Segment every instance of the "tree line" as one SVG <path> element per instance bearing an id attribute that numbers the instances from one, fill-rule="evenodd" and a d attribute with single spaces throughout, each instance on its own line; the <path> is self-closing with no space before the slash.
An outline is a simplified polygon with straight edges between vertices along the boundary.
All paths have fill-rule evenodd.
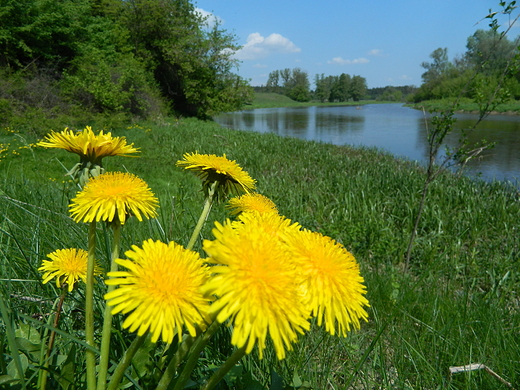
<path id="1" fill-rule="evenodd" d="M 367 87 L 366 78 L 359 76 L 352 76 L 343 73 L 339 76 L 327 76 L 317 74 L 314 79 L 315 89 L 311 91 L 308 73 L 299 68 L 286 68 L 281 70 L 277 70 L 270 72 L 265 86 L 255 88 L 256 91 L 267 92 L 271 92 L 285 95 L 296 101 L 305 102 L 312 100 L 318 100 L 324 102 L 343 102 L 351 100 L 357 101 L 365 98 L 367 93 Z"/>
<path id="2" fill-rule="evenodd" d="M 0 115 L 1 121 L 32 108 L 52 114 L 58 112 L 84 110 L 92 112 L 147 117 L 174 113 L 180 115 L 205 118 L 222 112 L 240 109 L 243 104 L 252 100 L 253 92 L 247 81 L 234 73 L 237 63 L 232 54 L 238 49 L 235 36 L 226 32 L 217 24 L 212 25 L 200 14 L 189 0 L 2 0 L 0 7 Z"/>
<path id="3" fill-rule="evenodd" d="M 422 75 L 422 84 L 411 99 L 415 102 L 437 99 L 464 97 L 480 101 L 487 101 L 493 97 L 501 99 L 520 99 L 520 73 L 518 65 L 519 53 L 518 49 L 519 39 L 510 40 L 505 34 L 499 32 L 494 28 L 487 30 L 479 29 L 467 39 L 466 50 L 464 54 L 456 56 L 452 61 L 449 60 L 447 48 L 438 48 L 430 54 L 430 61 L 420 64 L 426 70 Z"/>

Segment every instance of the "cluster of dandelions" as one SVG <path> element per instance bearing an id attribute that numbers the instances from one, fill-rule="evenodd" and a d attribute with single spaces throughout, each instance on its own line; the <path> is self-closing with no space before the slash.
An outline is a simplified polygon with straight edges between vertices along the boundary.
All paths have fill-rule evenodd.
<path id="1" fill-rule="evenodd" d="M 234 161 L 222 156 L 187 152 L 176 165 L 194 172 L 201 179 L 205 200 L 200 219 L 187 246 L 149 239 L 125 252 L 126 259 L 119 258 L 119 230 L 129 217 L 134 216 L 139 220 L 155 217 L 158 201 L 145 182 L 131 174 L 109 173 L 88 170 L 89 178 L 71 203 L 70 212 L 75 222 L 90 222 L 89 251 L 96 243 L 91 231 L 96 222 L 104 221 L 114 228 L 114 247 L 110 270 L 107 274 L 105 326 L 112 326 L 106 319 L 118 314 L 126 315 L 122 327 L 137 333 L 137 341 L 150 334 L 152 342 L 162 341 L 171 345 L 175 338 L 197 344 L 211 336 L 221 323 L 232 327 L 231 343 L 238 348 L 233 361 L 257 348 L 261 358 L 270 335 L 277 357 L 282 360 L 301 335 L 310 329 L 312 317 L 332 335 L 346 336 L 348 331 L 360 328 L 360 320 L 366 320 L 368 303 L 364 283 L 357 261 L 341 244 L 321 234 L 307 230 L 279 213 L 273 201 L 255 191 L 256 181 Z M 78 134 L 66 129 L 63 133 L 53 133 L 40 146 L 61 148 L 80 155 L 82 164 L 91 163 L 99 167 L 104 156 L 123 156 L 137 151 L 122 138 L 112 138 L 110 134 L 95 134 L 88 128 Z M 85 281 L 88 289 L 95 275 L 101 273 L 92 253 L 78 252 L 75 257 L 70 250 L 52 253 L 41 268 L 45 283 L 56 277 L 57 286 L 67 285 L 69 290 L 80 280 Z M 202 244 L 205 257 L 192 250 L 213 203 L 227 198 L 230 194 L 237 195 L 226 204 L 233 219 L 214 223 L 213 240 L 205 239 Z M 107 379 L 106 357 L 109 341 L 103 337 L 100 360 L 97 370 L 92 355 L 87 364 L 87 388 L 94 388 L 95 380 L 89 377 L 100 371 L 97 388 L 102 390 Z M 179 348 L 157 388 L 167 388 L 189 349 Z M 174 388 L 181 389 L 184 371 L 192 369 L 199 355 L 192 350 Z M 212 389 L 230 367 L 221 369 L 210 379 L 202 389 Z M 109 382 L 109 389 L 121 378 L 126 366 L 121 362 Z M 86 329 L 87 343 L 93 345 L 93 329 Z"/>

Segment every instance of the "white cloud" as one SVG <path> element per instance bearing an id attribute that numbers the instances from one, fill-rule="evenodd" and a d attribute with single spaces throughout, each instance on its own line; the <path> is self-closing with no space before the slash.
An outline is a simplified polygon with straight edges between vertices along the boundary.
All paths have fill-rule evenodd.
<path id="1" fill-rule="evenodd" d="M 370 61 L 368 59 L 364 58 L 360 58 L 352 60 L 346 59 L 341 58 L 343 57 L 336 57 L 329 61 L 328 60 L 328 64 L 348 65 L 353 64 L 362 64 L 367 63 Z"/>
<path id="2" fill-rule="evenodd" d="M 255 68 L 267 68 L 267 65 L 265 64 L 259 64 L 259 63 L 252 66 Z"/>
<path id="3" fill-rule="evenodd" d="M 195 8 L 195 12 L 199 14 L 202 18 L 206 18 L 205 23 L 207 27 L 212 28 L 217 24 L 222 25 L 224 22 L 221 18 L 217 16 L 210 12 L 203 10 L 205 9 L 199 8 Z"/>
<path id="4" fill-rule="evenodd" d="M 249 35 L 246 44 L 239 50 L 235 54 L 235 58 L 242 60 L 251 60 L 266 57 L 273 53 L 294 53 L 301 52 L 300 48 L 287 38 L 279 34 L 274 33 L 265 38 L 261 34 L 256 32 Z"/>
<path id="5" fill-rule="evenodd" d="M 373 56 L 382 56 L 382 51 L 379 49 L 374 49 L 370 50 L 367 54 Z"/>

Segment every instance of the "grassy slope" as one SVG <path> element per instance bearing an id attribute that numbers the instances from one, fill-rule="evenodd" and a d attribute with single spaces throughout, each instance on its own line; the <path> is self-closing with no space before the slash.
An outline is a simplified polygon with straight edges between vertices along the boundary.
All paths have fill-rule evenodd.
<path id="1" fill-rule="evenodd" d="M 426 101 L 409 105 L 417 109 L 424 109 L 427 111 L 441 111 L 453 108 L 453 103 L 455 99 L 443 99 L 439 100 L 434 100 Z M 520 101 L 510 101 L 510 102 L 499 104 L 493 109 L 493 113 L 499 113 L 516 115 L 520 114 Z M 462 112 L 479 113 L 479 105 L 471 99 L 464 98 L 460 100 L 458 107 L 457 105 L 456 111 Z"/>
<path id="2" fill-rule="evenodd" d="M 255 93 L 255 97 L 251 105 L 245 107 L 246 109 L 265 108 L 288 107 L 305 107 L 309 106 L 332 105 L 357 105 L 371 103 L 379 103 L 381 102 L 371 101 L 350 102 L 332 103 L 323 103 L 315 101 L 307 102 L 298 102 L 291 99 L 284 95 L 273 93 Z"/>
<path id="3" fill-rule="evenodd" d="M 305 227 L 331 236 L 344 244 L 360 262 L 371 304 L 369 322 L 346 340 L 325 336 L 320 328 L 302 338 L 286 362 L 277 363 L 272 355 L 260 362 L 253 354 L 245 363 L 261 381 L 269 382 L 269 363 L 289 382 L 295 370 L 316 389 L 341 388 L 351 383 L 357 388 L 444 389 L 448 367 L 478 362 L 485 364 L 518 386 L 520 379 L 520 346 L 519 257 L 518 223 L 520 208 L 516 191 L 498 183 L 487 184 L 445 174 L 433 185 L 413 254 L 411 271 L 405 274 L 401 267 L 423 178 L 423 170 L 418 166 L 372 149 L 356 149 L 261 134 L 223 129 L 213 123 L 193 120 L 173 121 L 160 126 L 145 124 L 115 131 L 115 135 L 124 135 L 143 151 L 140 158 L 106 158 L 105 163 L 108 170 L 129 170 L 146 180 L 162 201 L 158 221 L 139 224 L 134 220 L 125 225 L 123 250 L 148 237 L 185 243 L 200 211 L 202 199 L 197 179 L 175 167 L 175 162 L 186 152 L 225 154 L 236 161 L 258 181 L 258 190 L 275 201 L 283 214 Z M 56 291 L 51 285 L 39 286 L 37 268 L 46 254 L 60 247 L 77 246 L 84 247 L 85 227 L 71 222 L 66 213 L 66 204 L 75 191 L 65 182 L 58 160 L 70 169 L 77 157 L 60 150 L 19 149 L 20 155 L 13 154 L 20 135 L 4 133 L 2 142 L 12 141 L 0 166 L 0 188 L 8 197 L 0 197 L 0 213 L 5 216 L 0 225 L 0 275 L 6 294 L 21 294 L 54 298 Z M 506 388 L 484 372 L 454 375 L 451 385 L 457 389 L 493 389 Z M 13 299 L 10 303 L 14 310 L 31 314 L 51 309 Z M 216 206 L 210 219 L 222 221 L 227 215 L 222 206 Z M 205 229 L 204 236 L 211 237 L 211 222 Z M 21 279 L 27 282 L 5 282 L 5 279 Z M 71 318 L 64 326 L 77 327 Z M 101 244 L 100 257 L 108 250 Z"/>

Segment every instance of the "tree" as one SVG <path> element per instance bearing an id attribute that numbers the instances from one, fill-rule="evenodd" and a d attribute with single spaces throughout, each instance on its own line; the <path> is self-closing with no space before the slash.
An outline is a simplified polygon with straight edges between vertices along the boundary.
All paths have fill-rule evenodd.
<path id="1" fill-rule="evenodd" d="M 70 105 L 85 107 L 96 112 L 149 115 L 152 108 L 170 107 L 176 114 L 206 118 L 220 112 L 240 109 L 244 103 L 252 100 L 252 90 L 247 82 L 233 72 L 239 64 L 233 56 L 238 48 L 235 36 L 226 32 L 217 24 L 210 28 L 203 17 L 189 0 L 28 0 L 24 1 L 4 0 L 0 8 L 0 67 L 4 74 L 20 73 L 25 78 L 44 73 L 51 75 Z"/>
<path id="2" fill-rule="evenodd" d="M 366 79 L 360 76 L 356 75 L 354 75 L 351 80 L 350 87 L 350 95 L 354 101 L 358 101 L 362 99 L 366 95 L 367 89 Z"/>
<path id="3" fill-rule="evenodd" d="M 288 81 L 284 83 L 285 94 L 292 99 L 297 101 L 304 102 L 310 100 L 310 84 L 307 73 L 299 68 L 296 68 L 292 70 L 290 77 Z"/>
<path id="4" fill-rule="evenodd" d="M 252 91 L 248 84 L 230 71 L 238 65 L 232 54 L 240 48 L 234 43 L 236 39 L 217 24 L 207 32 L 205 20 L 195 9 L 194 5 L 187 0 L 128 0 L 119 2 L 120 14 L 115 18 L 128 29 L 135 54 L 153 73 L 162 91 L 176 112 L 189 116 L 208 117 L 222 111 L 232 111 L 240 108 L 242 104 L 252 98 Z"/>
<path id="5" fill-rule="evenodd" d="M 270 72 L 267 83 L 266 89 L 271 92 L 281 93 L 289 97 L 294 100 L 303 102 L 304 101 L 309 101 L 311 96 L 310 93 L 310 84 L 307 73 L 299 68 L 289 69 L 291 68 L 284 68 L 286 69 Z"/>
<path id="6" fill-rule="evenodd" d="M 452 66 L 448 59 L 448 48 L 438 48 L 431 53 L 429 57 L 433 60 L 431 63 L 425 62 L 421 63 L 421 67 L 425 68 L 427 70 L 421 76 L 424 83 L 429 83 L 434 82 L 441 78 Z"/>
<path id="7" fill-rule="evenodd" d="M 276 70 L 269 73 L 268 80 L 266 84 L 266 88 L 268 92 L 281 93 L 280 78 L 280 70 Z"/>
<path id="8" fill-rule="evenodd" d="M 468 66 L 477 68 L 483 73 L 487 75 L 495 74 L 502 71 L 507 67 L 507 64 L 517 50 L 516 43 L 509 40 L 507 36 L 493 29 L 487 30 L 478 29 L 472 36 L 468 37 L 466 46 L 467 50 L 465 56 Z"/>

